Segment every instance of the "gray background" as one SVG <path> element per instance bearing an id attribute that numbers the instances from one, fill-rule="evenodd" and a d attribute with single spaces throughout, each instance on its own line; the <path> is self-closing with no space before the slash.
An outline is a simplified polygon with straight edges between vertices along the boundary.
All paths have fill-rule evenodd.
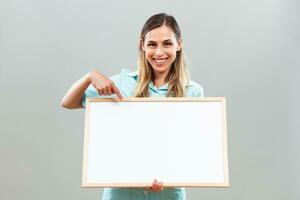
<path id="1" fill-rule="evenodd" d="M 293 200 L 300 199 L 300 153 L 299 119 L 300 29 L 300 1 L 292 0 L 213 1 L 209 0 L 197 1 L 137 1 L 61 1 L 57 0 L 47 1 L 30 0 L 24 1 L 0 0 L 0 89 L 1 93 L 0 130 L 0 199 L 44 200 L 61 199 L 100 199 L 101 189 L 81 189 L 84 110 L 66 110 L 60 107 L 60 102 L 64 94 L 71 84 L 92 69 L 97 69 L 108 76 L 119 73 L 122 68 L 136 69 L 138 35 L 147 17 L 162 11 L 172 14 L 176 17 L 182 29 L 184 43 L 192 73 L 192 79 L 204 87 L 206 96 L 227 96 L 229 163 L 230 187 L 225 189 L 187 189 L 188 199 L 228 199 L 251 199 Z"/>

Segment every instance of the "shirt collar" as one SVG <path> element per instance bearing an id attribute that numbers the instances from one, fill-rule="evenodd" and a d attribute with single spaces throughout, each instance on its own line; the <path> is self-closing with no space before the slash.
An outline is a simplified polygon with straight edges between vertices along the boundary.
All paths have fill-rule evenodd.
<path id="1" fill-rule="evenodd" d="M 157 90 L 167 90 L 168 88 L 168 83 L 166 83 L 158 88 L 155 87 L 152 81 L 149 83 L 149 87 L 152 89 Z"/>
<path id="2" fill-rule="evenodd" d="M 133 77 L 137 77 L 138 75 L 138 71 L 135 71 L 127 73 L 127 75 Z"/>
<path id="3" fill-rule="evenodd" d="M 167 90 L 168 88 L 168 83 L 166 83 L 158 88 L 155 87 L 152 81 L 149 83 L 149 87 L 152 89 L 157 90 Z M 138 74 L 138 71 L 135 71 L 127 73 L 128 76 L 132 77 L 137 78 Z"/>

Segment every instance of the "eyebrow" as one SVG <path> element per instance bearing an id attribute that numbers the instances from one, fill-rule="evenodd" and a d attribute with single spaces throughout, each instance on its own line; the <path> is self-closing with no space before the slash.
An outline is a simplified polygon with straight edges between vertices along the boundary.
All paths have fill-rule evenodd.
<path id="1" fill-rule="evenodd" d="M 162 42 L 172 42 L 172 40 L 171 39 L 167 39 Z M 149 43 L 156 43 L 156 41 L 154 41 L 150 40 L 150 41 L 147 42 Z"/>

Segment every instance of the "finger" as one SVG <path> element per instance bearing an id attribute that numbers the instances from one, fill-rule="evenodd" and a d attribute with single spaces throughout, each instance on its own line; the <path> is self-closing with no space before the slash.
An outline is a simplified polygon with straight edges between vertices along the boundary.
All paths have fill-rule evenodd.
<path id="1" fill-rule="evenodd" d="M 120 92 L 116 86 L 112 86 L 114 87 L 112 88 L 114 93 L 118 96 L 117 97 L 121 102 L 123 99 L 123 97 Z"/>
<path id="2" fill-rule="evenodd" d="M 157 180 L 155 178 L 152 184 L 152 187 L 156 187 L 157 185 Z"/>
<path id="3" fill-rule="evenodd" d="M 99 95 L 102 96 L 103 94 L 101 90 L 102 89 L 97 89 Z"/>
<path id="4" fill-rule="evenodd" d="M 157 188 L 153 187 L 151 187 L 151 192 L 157 192 Z"/>
<path id="5" fill-rule="evenodd" d="M 153 192 L 153 187 L 151 185 L 149 188 L 149 191 Z"/>
<path id="6" fill-rule="evenodd" d="M 157 182 L 156 185 L 156 191 L 158 192 L 162 191 L 162 182 Z"/>
<path id="7" fill-rule="evenodd" d="M 152 187 L 152 191 L 155 192 L 156 192 L 157 188 L 156 185 L 153 185 Z"/>
<path id="8" fill-rule="evenodd" d="M 107 94 L 107 92 L 105 88 L 104 88 L 101 90 L 103 95 L 106 96 Z"/>
<path id="9" fill-rule="evenodd" d="M 157 185 L 158 187 L 157 182 L 156 178 L 153 182 L 152 186 L 154 191 L 158 190 L 157 189 Z"/>
<path id="10" fill-rule="evenodd" d="M 107 87 L 107 93 L 108 95 L 112 95 L 112 91 L 111 87 Z"/>
<path id="11" fill-rule="evenodd" d="M 115 85 L 113 88 L 113 92 L 116 94 L 120 101 L 121 100 L 122 101 L 123 100 L 123 96 L 121 94 L 119 90 Z"/>
<path id="12" fill-rule="evenodd" d="M 159 185 L 160 192 L 161 191 L 163 191 L 163 182 L 159 182 L 158 186 Z"/>

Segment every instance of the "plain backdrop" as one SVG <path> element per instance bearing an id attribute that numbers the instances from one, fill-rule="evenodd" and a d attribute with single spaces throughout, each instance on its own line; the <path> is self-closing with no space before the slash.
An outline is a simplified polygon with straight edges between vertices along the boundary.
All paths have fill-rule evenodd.
<path id="1" fill-rule="evenodd" d="M 136 69 L 138 37 L 141 29 L 147 18 L 156 13 L 165 12 L 175 16 L 183 32 L 184 47 L 188 58 L 193 80 L 202 85 L 206 96 L 226 96 L 227 102 L 229 169 L 230 187 L 221 189 L 203 188 L 187 189 L 188 200 L 208 199 L 239 200 L 267 199 L 274 200 L 300 200 L 300 150 L 299 121 L 300 49 L 300 0 L 238 0 L 218 1 L 214 0 L 166 1 L 157 0 L 147 1 L 130 0 L 124 1 L 98 1 L 94 0 L 78 1 L 0 0 L 0 159 L 0 200 L 21 200 L 85 199 L 95 200 L 101 197 L 102 189 L 81 189 L 84 114 L 84 110 L 65 110 L 60 105 L 61 99 L 71 84 L 92 69 L 97 69 L 108 76 L 119 73 L 122 68 Z"/>

